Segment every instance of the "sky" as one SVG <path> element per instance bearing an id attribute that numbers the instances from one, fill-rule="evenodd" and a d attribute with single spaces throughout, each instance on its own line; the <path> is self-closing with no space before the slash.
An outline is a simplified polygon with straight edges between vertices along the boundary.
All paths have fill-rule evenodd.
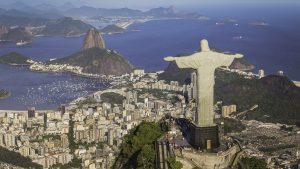
<path id="1" fill-rule="evenodd" d="M 89 6 L 109 8 L 122 8 L 124 7 L 140 9 L 144 9 L 162 6 L 166 6 L 175 5 L 176 7 L 201 6 L 231 5 L 242 4 L 280 4 L 295 3 L 300 4 L 300 0 L 0 0 L 0 4 L 10 4 L 18 1 L 31 4 L 36 4 L 47 3 L 56 5 L 60 5 L 66 2 L 70 2 L 78 6 L 86 5 Z"/>

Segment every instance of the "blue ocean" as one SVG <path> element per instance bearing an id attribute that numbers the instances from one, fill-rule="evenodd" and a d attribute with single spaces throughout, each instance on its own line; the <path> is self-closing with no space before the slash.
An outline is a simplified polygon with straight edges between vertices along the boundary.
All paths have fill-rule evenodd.
<path id="1" fill-rule="evenodd" d="M 269 7 L 242 6 L 230 7 L 218 6 L 216 7 L 194 8 L 190 10 L 209 16 L 210 20 L 179 19 L 175 20 L 158 20 L 135 24 L 131 25 L 126 32 L 121 34 L 105 35 L 104 38 L 108 48 L 115 49 L 138 68 L 145 69 L 149 71 L 163 70 L 168 64 L 163 61 L 163 57 L 191 53 L 199 49 L 199 41 L 204 38 L 208 40 L 211 48 L 243 54 L 248 62 L 255 65 L 254 73 L 263 68 L 267 74 L 276 74 L 277 70 L 282 70 L 288 77 L 294 80 L 300 80 L 300 17 L 299 7 L 280 7 L 275 6 Z M 59 105 L 70 101 L 76 98 L 104 88 L 106 85 L 100 81 L 79 77 L 66 73 L 52 74 L 54 73 L 42 73 L 30 72 L 24 67 L 16 67 L 5 65 L 0 65 L 0 88 L 8 89 L 12 93 L 11 97 L 0 101 L 0 109 L 27 109 L 27 107 L 35 106 L 39 109 L 50 109 L 55 108 Z M 11 43 L 0 43 L 0 55 L 15 51 L 31 57 L 35 60 L 48 60 L 52 58 L 59 58 L 67 56 L 80 50 L 83 42 L 83 37 L 70 38 L 60 37 L 36 37 L 31 45 L 22 47 L 17 47 Z"/>

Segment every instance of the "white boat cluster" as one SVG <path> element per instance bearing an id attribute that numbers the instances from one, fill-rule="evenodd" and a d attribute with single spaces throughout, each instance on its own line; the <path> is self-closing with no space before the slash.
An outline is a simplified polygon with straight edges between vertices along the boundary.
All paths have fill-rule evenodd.
<path id="1" fill-rule="evenodd" d="M 61 80 L 57 79 L 53 82 L 33 87 L 27 87 L 24 94 L 23 94 L 16 98 L 16 101 L 24 105 L 27 105 L 28 107 L 45 105 L 46 104 L 54 105 L 58 105 L 62 103 L 67 102 L 79 97 L 85 96 L 91 93 L 96 91 L 105 86 L 102 81 L 83 78 L 81 80 L 77 80 L 79 79 L 75 77 L 67 80 Z"/>

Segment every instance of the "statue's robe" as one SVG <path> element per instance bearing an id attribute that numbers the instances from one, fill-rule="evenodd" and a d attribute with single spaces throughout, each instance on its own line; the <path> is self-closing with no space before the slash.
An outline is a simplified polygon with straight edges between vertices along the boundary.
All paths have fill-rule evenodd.
<path id="1" fill-rule="evenodd" d="M 215 69 L 222 66 L 226 66 L 226 67 L 230 66 L 234 59 L 242 55 L 232 55 L 210 51 L 208 45 L 209 44 L 204 44 L 203 51 L 195 53 L 190 56 L 176 57 L 174 58 L 176 63 L 179 68 L 191 68 L 197 70 L 197 92 L 198 96 L 197 103 L 196 124 L 200 127 L 205 126 L 210 126 L 214 124 L 213 119 L 214 121 L 214 113 L 213 109 L 214 101 L 214 86 L 215 82 L 214 78 Z"/>

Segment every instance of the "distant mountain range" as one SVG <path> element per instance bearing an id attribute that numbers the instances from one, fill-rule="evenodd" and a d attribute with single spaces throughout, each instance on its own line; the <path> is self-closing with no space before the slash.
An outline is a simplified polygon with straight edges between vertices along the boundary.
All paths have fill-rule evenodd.
<path id="1" fill-rule="evenodd" d="M 88 30 L 94 26 L 92 26 L 87 24 L 79 20 L 76 20 L 69 17 L 65 17 L 60 19 L 50 21 L 48 22 L 47 23 L 45 27 L 39 34 L 51 36 L 59 35 L 70 36 L 76 36 L 84 33 Z"/>
<path id="2" fill-rule="evenodd" d="M 127 8 L 114 9 L 96 8 L 87 6 L 83 6 L 78 8 L 73 8 L 66 11 L 63 13 L 67 16 L 74 17 L 79 17 L 84 16 L 88 17 L 105 16 L 103 17 L 112 16 L 116 16 L 131 17 L 142 16 L 143 12 L 138 10 L 135 10 Z"/>
<path id="3" fill-rule="evenodd" d="M 61 35 L 70 36 L 82 34 L 92 27 L 92 26 L 85 23 L 80 20 L 85 17 L 91 18 L 108 17 L 146 17 L 157 19 L 162 18 L 195 18 L 201 19 L 205 18 L 205 17 L 195 13 L 184 13 L 176 11 L 174 7 L 165 8 L 161 7 L 152 9 L 147 11 L 136 10 L 127 8 L 113 9 L 98 8 L 86 6 L 78 7 L 75 6 L 70 2 L 58 7 L 53 5 L 44 3 L 39 5 L 34 6 L 30 6 L 25 3 L 21 2 L 17 2 L 10 5 L 0 8 L 0 26 L 13 27 L 34 27 L 37 29 L 32 29 L 32 34 L 34 35 L 38 34 L 47 35 Z M 123 32 L 122 28 L 117 27 L 114 25 L 110 25 L 101 31 L 106 33 L 119 32 Z M 71 19 L 73 18 L 81 18 L 79 20 Z"/>
<path id="4" fill-rule="evenodd" d="M 7 10 L 15 10 L 24 12 L 32 14 L 38 15 L 41 17 L 51 19 L 56 19 L 64 16 L 63 13 L 65 11 L 74 8 L 76 8 L 76 6 L 69 2 L 67 2 L 64 4 L 60 6 L 53 5 L 51 4 L 43 3 L 36 5 L 32 6 L 20 1 L 7 5 L 3 6 L 0 7 Z"/>
<path id="5" fill-rule="evenodd" d="M 147 11 L 144 12 L 140 10 L 136 10 L 127 8 L 113 9 L 97 8 L 85 6 L 82 6 L 82 7 L 70 9 L 64 12 L 64 15 L 72 17 L 78 17 L 82 16 L 89 17 L 95 17 L 99 16 L 106 17 L 112 16 L 133 17 L 145 17 L 147 16 L 157 18 L 203 18 L 203 16 L 196 13 L 185 13 L 176 11 L 174 7 L 172 6 L 167 8 L 163 8 L 163 7 L 151 9 Z"/>
<path id="6" fill-rule="evenodd" d="M 44 25 L 51 19 L 44 18 L 39 15 L 25 12 L 13 9 L 8 10 L 0 9 L 0 25 L 9 26 L 7 27 L 16 26 L 39 26 Z"/>
<path id="7" fill-rule="evenodd" d="M 94 26 L 92 26 L 83 22 L 82 21 L 73 19 L 69 17 L 66 17 L 58 19 L 52 20 L 42 19 L 38 19 L 36 20 L 27 18 L 27 19 L 28 20 L 16 17 L 9 17 L 6 19 L 12 18 L 16 19 L 14 21 L 10 20 L 8 20 L 4 23 L 10 23 L 3 26 L 2 25 L 0 32 L 1 32 L 0 36 L 0 40 L 12 41 L 15 42 L 23 40 L 24 41 L 31 41 L 34 35 L 58 36 L 77 36 L 83 34 L 88 30 Z M 24 28 L 30 25 L 25 24 L 25 23 L 20 26 L 9 28 L 8 27 L 13 25 L 16 21 L 21 21 L 18 23 L 23 23 L 24 21 L 25 20 L 31 22 L 37 21 L 36 23 L 44 24 L 40 27 L 34 29 L 26 28 Z M 0 26 L 1 24 L 1 18 L 2 20 L 1 15 L 0 18 Z"/>
<path id="8" fill-rule="evenodd" d="M 21 2 L 16 2 L 5 8 L 8 10 L 14 10 L 37 16 L 43 18 L 52 19 L 56 19 L 64 16 L 59 9 L 55 6 L 47 4 L 41 4 L 36 6 L 32 6 L 25 4 L 27 3 Z"/>
<path id="9" fill-rule="evenodd" d="M 158 18 L 167 17 L 194 18 L 201 17 L 201 15 L 194 13 L 185 13 L 176 11 L 173 6 L 166 8 L 161 7 L 148 10 L 144 12 L 140 10 L 126 8 L 112 9 L 98 8 L 86 6 L 77 7 L 70 2 L 68 2 L 60 6 L 51 5 L 51 4 L 42 3 L 38 5 L 32 6 L 28 5 L 25 3 L 19 1 L 6 6 L 0 6 L 0 15 L 4 15 L 2 14 L 5 13 L 5 15 L 14 16 L 30 17 L 50 19 L 57 19 L 65 16 L 72 17 L 97 17 L 101 16 L 106 17 L 111 16 L 134 17 L 143 17 L 148 16 Z M 9 12 L 13 10 L 15 12 Z"/>

